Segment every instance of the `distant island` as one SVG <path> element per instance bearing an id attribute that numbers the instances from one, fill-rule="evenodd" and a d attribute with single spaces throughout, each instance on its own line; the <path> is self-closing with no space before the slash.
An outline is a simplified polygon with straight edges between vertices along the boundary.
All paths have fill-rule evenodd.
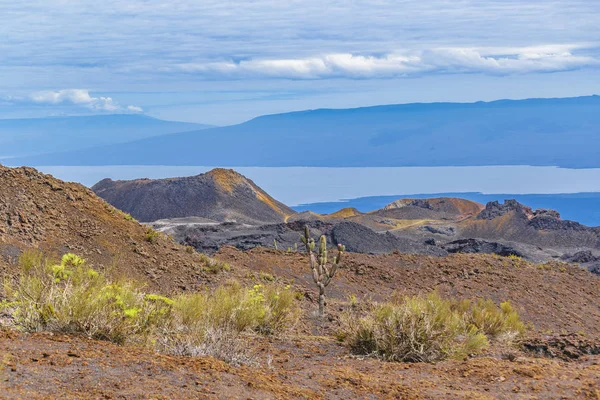
<path id="1" fill-rule="evenodd" d="M 66 151 L 11 159 L 11 165 L 188 165 L 285 167 L 290 166 L 354 167 L 522 165 L 586 168 L 600 167 L 597 151 L 600 146 L 600 95 L 576 98 L 513 100 L 470 103 L 440 103 L 393 105 L 348 109 L 324 109 L 263 116 L 238 125 L 190 131 L 176 133 L 172 132 L 117 144 L 106 144 L 76 151 Z"/>

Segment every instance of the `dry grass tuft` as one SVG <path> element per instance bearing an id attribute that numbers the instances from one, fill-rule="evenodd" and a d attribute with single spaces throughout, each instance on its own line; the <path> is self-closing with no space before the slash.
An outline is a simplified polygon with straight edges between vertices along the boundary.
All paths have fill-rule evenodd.
<path id="1" fill-rule="evenodd" d="M 424 362 L 438 361 L 448 358 L 460 358 L 479 353 L 488 346 L 488 337 L 495 338 L 513 339 L 526 330 L 518 315 L 507 301 L 498 308 L 491 300 L 463 301 L 442 298 L 435 292 L 424 296 L 406 297 L 383 304 L 373 305 L 367 314 L 361 317 L 354 313 L 346 313 L 342 318 L 342 325 L 338 338 L 346 343 L 354 353 L 376 356 L 389 361 Z"/>

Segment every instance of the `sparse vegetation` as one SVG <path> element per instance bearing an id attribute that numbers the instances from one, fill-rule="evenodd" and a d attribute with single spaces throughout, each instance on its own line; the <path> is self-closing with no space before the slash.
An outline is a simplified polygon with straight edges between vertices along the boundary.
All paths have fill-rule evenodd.
<path id="1" fill-rule="evenodd" d="M 501 302 L 499 308 L 492 300 L 479 298 L 473 301 L 469 300 L 462 300 L 452 307 L 464 315 L 466 321 L 470 326 L 474 326 L 481 332 L 493 339 L 511 340 L 524 333 L 526 329 L 525 325 L 521 320 L 519 314 L 515 311 L 510 302 L 511 301 Z"/>
<path id="2" fill-rule="evenodd" d="M 145 293 L 142 287 L 130 281 L 114 281 L 88 266 L 85 260 L 73 254 L 65 254 L 59 263 L 50 262 L 38 253 L 28 252 L 21 257 L 21 273 L 17 280 L 5 280 L 4 289 L 6 300 L 1 306 L 12 314 L 16 328 L 27 331 L 54 331 L 70 333 L 79 332 L 93 338 L 111 341 L 119 344 L 126 343 L 152 345 L 160 350 L 189 355 L 208 354 L 236 363 L 248 359 L 248 354 L 234 352 L 249 347 L 236 344 L 240 334 L 251 332 L 263 334 L 274 334 L 295 323 L 299 315 L 299 308 L 295 300 L 295 294 L 289 286 L 283 287 L 272 284 L 246 288 L 234 281 L 211 292 L 182 294 L 171 299 L 162 295 Z"/>
<path id="3" fill-rule="evenodd" d="M 334 258 L 332 265 L 328 267 L 328 257 L 326 237 L 324 235 L 320 237 L 318 253 L 318 258 L 314 255 L 315 241 L 310 236 L 309 226 L 305 226 L 305 232 L 301 239 L 306 248 L 313 277 L 313 279 L 319 290 L 319 304 L 318 315 L 324 318 L 325 296 L 325 290 L 335 275 L 339 266 L 342 254 L 345 250 L 344 245 L 338 244 L 338 253 Z"/>
<path id="4" fill-rule="evenodd" d="M 264 272 L 260 272 L 260 278 L 265 281 L 271 282 L 275 281 L 275 277 L 271 274 Z"/>
<path id="5" fill-rule="evenodd" d="M 208 272 L 215 274 L 224 271 L 230 271 L 231 267 L 228 263 L 217 260 L 207 256 L 201 253 L 201 259 L 204 265 L 203 269 Z"/>
<path id="6" fill-rule="evenodd" d="M 137 223 L 138 221 L 131 215 L 130 214 L 117 209 L 114 209 L 117 211 L 118 215 L 122 216 L 125 220 L 135 222 Z"/>
<path id="7" fill-rule="evenodd" d="M 145 241 L 149 242 L 150 243 L 156 243 L 158 240 L 160 233 L 149 227 L 146 230 L 145 237 Z"/>
<path id="8" fill-rule="evenodd" d="M 478 353 L 488 346 L 488 334 L 491 339 L 501 338 L 513 338 L 526 330 L 518 315 L 507 302 L 498 307 L 489 300 L 479 300 L 472 302 L 467 300 L 457 301 L 440 297 L 438 293 L 434 292 L 424 296 L 407 297 L 383 304 L 373 306 L 366 316 L 360 318 L 354 313 L 346 313 L 342 318 L 342 326 L 338 338 L 347 343 L 351 350 L 358 354 L 377 356 L 389 361 L 428 362 L 442 360 L 446 358 L 459 358 Z"/>

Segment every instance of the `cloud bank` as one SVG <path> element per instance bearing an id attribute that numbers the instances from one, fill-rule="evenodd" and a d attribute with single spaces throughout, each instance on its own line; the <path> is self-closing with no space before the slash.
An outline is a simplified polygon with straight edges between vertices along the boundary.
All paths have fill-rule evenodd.
<path id="1" fill-rule="evenodd" d="M 122 106 L 110 97 L 101 96 L 97 97 L 90 95 L 89 90 L 83 89 L 66 89 L 54 91 L 38 91 L 25 96 L 11 96 L 4 99 L 5 104 L 20 104 L 18 105 L 30 104 L 56 106 L 68 106 L 82 107 L 94 112 L 103 113 L 142 113 L 144 110 L 140 107 L 132 105 L 126 106 Z"/>
<path id="2" fill-rule="evenodd" d="M 540 72 L 557 72 L 589 67 L 600 67 L 600 58 L 573 54 L 574 51 L 585 47 L 581 45 L 547 45 L 543 46 L 516 48 L 443 48 L 414 52 L 398 52 L 375 56 L 357 55 L 349 53 L 336 53 L 306 58 L 301 58 L 244 60 L 239 62 L 187 63 L 174 66 L 168 70 L 194 74 L 207 78 L 264 78 L 309 79 L 346 78 L 354 79 L 387 78 L 439 73 L 479 73 L 497 75 Z"/>
<path id="3" fill-rule="evenodd" d="M 600 1 L 594 0 L 267 0 L 103 0 L 32 0 L 25 2 L 0 0 L 0 116 L 23 116 L 80 111 L 108 112 L 116 106 L 121 112 L 140 112 L 140 105 L 155 116 L 198 121 L 206 116 L 209 122 L 224 124 L 211 118 L 214 114 L 240 115 L 262 103 L 261 114 L 318 107 L 348 107 L 388 102 L 475 100 L 509 97 L 563 96 L 598 93 L 600 70 Z M 116 105 L 115 94 L 112 99 L 78 93 L 62 93 L 57 88 L 92 88 L 101 93 L 119 93 L 121 105 Z M 5 99 L 17 93 L 26 98 L 17 106 Z M 37 103 L 24 93 L 47 91 Z"/>

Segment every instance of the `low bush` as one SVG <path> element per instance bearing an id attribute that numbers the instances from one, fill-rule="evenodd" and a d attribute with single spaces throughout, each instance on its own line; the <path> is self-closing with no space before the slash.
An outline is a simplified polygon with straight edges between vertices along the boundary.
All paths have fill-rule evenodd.
<path id="1" fill-rule="evenodd" d="M 460 358 L 480 352 L 488 346 L 488 334 L 492 339 L 504 335 L 512 338 L 523 332 L 524 326 L 508 301 L 499 308 L 490 300 L 462 301 L 441 298 L 438 293 L 434 292 L 424 296 L 407 297 L 383 304 L 372 306 L 366 316 L 359 317 L 356 313 L 347 313 L 342 316 L 342 324 L 339 334 L 339 339 L 345 342 L 354 353 L 375 356 L 390 361 L 423 362 L 439 361 L 448 358 Z"/>
<path id="2" fill-rule="evenodd" d="M 204 265 L 203 269 L 208 272 L 215 274 L 225 271 L 230 271 L 231 268 L 229 264 L 209 257 L 201 253 L 201 259 Z"/>
<path id="3" fill-rule="evenodd" d="M 479 298 L 474 301 L 468 300 L 458 301 L 454 307 L 463 315 L 467 324 L 476 328 L 489 337 L 498 340 L 509 341 L 517 337 L 525 332 L 526 328 L 519 315 L 514 309 L 509 301 L 501 303 L 499 307 L 491 300 Z"/>
<path id="4" fill-rule="evenodd" d="M 159 311 L 155 305 L 147 302 L 139 287 L 130 282 L 111 282 L 102 274 L 87 266 L 85 260 L 73 254 L 65 254 L 59 263 L 52 263 L 40 256 L 35 256 L 28 253 L 21 259 L 21 274 L 16 282 L 8 280 L 4 282 L 4 290 L 9 303 L 13 310 L 12 315 L 17 326 L 27 331 L 39 331 L 46 330 L 66 332 L 80 332 L 94 338 L 107 340 L 122 344 L 127 338 L 144 332 Z"/>
<path id="5" fill-rule="evenodd" d="M 149 227 L 146 230 L 145 236 L 145 240 L 150 243 L 156 243 L 158 240 L 160 233 Z"/>
<path id="6" fill-rule="evenodd" d="M 250 358 L 247 351 L 234 355 L 233 350 L 249 348 L 236 342 L 242 333 L 275 334 L 296 322 L 299 312 L 299 307 L 295 300 L 295 294 L 290 288 L 273 285 L 257 285 L 247 289 L 235 281 L 211 291 L 182 294 L 172 298 L 143 292 L 143 287 L 130 281 L 114 281 L 87 265 L 86 261 L 73 254 L 65 254 L 59 263 L 51 263 L 38 253 L 26 253 L 20 258 L 21 273 L 17 279 L 5 281 L 3 285 L 6 299 L 0 306 L 10 312 L 17 328 L 27 331 L 40 331 L 45 330 L 72 333 L 82 333 L 90 337 L 114 342 L 152 345 L 159 350 L 182 354 L 194 355 L 201 354 L 212 355 L 233 363 Z"/>

